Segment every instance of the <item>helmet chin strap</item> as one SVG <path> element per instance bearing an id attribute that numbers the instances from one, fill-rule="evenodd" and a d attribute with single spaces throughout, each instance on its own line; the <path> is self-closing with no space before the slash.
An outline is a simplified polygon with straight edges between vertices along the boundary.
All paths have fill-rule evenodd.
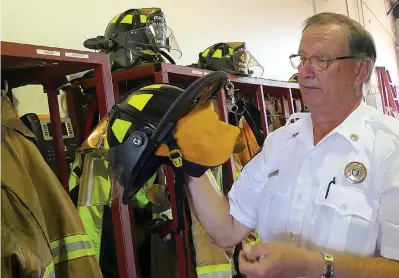
<path id="1" fill-rule="evenodd" d="M 162 50 L 161 50 L 158 52 L 162 54 L 162 56 L 163 56 L 172 64 L 176 64 L 175 62 L 170 55 L 166 52 Z"/>

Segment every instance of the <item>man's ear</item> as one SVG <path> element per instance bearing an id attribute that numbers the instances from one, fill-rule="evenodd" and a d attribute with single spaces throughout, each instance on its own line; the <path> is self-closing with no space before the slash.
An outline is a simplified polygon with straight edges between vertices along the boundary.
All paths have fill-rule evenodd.
<path id="1" fill-rule="evenodd" d="M 371 58 L 367 57 L 368 58 L 362 58 L 362 59 L 357 61 L 356 64 L 357 73 L 356 74 L 356 81 L 355 79 L 356 85 L 360 85 L 364 83 L 371 74 L 371 73 L 373 66 L 373 62 Z"/>

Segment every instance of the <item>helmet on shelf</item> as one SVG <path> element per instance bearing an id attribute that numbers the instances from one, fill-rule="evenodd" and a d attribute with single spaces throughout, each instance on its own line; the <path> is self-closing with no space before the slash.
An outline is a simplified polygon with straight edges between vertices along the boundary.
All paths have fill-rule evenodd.
<path id="1" fill-rule="evenodd" d="M 264 69 L 247 49 L 245 42 L 229 42 L 225 43 L 221 42 L 213 45 L 209 47 L 202 52 L 199 53 L 199 58 L 197 66 L 199 68 L 211 70 L 220 70 L 237 75 L 245 76 L 262 77 Z"/>
<path id="2" fill-rule="evenodd" d="M 288 82 L 294 83 L 298 83 L 298 73 L 293 74 L 289 79 Z"/>
<path id="3" fill-rule="evenodd" d="M 171 63 L 176 64 L 172 57 L 179 59 L 182 55 L 172 30 L 166 24 L 166 19 L 164 14 L 160 8 L 144 8 L 140 9 L 129 9 L 122 13 L 117 15 L 109 22 L 104 35 L 89 39 L 84 42 L 85 48 L 100 50 L 108 53 L 112 69 L 125 69 L 145 63 L 164 62 L 165 58 Z"/>

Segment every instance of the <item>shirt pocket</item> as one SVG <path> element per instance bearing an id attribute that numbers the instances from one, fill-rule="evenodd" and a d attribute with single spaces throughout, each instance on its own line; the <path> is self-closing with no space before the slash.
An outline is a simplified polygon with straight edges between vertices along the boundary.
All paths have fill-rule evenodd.
<path id="1" fill-rule="evenodd" d="M 283 233 L 283 227 L 284 229 L 287 214 L 286 210 L 288 208 L 285 201 L 287 197 L 289 187 L 291 183 L 291 176 L 283 171 L 279 170 L 278 174 L 267 179 L 261 192 L 259 209 L 258 213 L 259 217 L 259 235 L 263 241 L 274 239 L 277 234 Z"/>
<path id="2" fill-rule="evenodd" d="M 325 191 L 321 187 L 317 195 L 315 208 L 318 215 L 317 219 L 321 219 L 315 224 L 330 228 L 325 229 L 321 229 L 322 233 L 318 238 L 323 238 L 323 245 L 328 248 L 339 251 L 345 251 L 359 253 L 363 254 L 368 249 L 375 247 L 375 224 L 377 216 L 377 211 L 372 204 L 368 201 L 367 194 L 363 191 L 353 186 L 343 185 L 338 183 L 331 185 L 327 198 L 325 198 Z"/>

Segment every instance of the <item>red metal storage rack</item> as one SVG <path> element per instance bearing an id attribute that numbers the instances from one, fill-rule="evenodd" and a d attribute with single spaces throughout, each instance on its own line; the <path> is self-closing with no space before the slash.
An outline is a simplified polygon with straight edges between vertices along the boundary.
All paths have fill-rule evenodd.
<path id="1" fill-rule="evenodd" d="M 395 118 L 399 119 L 399 98 L 398 98 L 396 86 L 392 84 L 391 78 L 388 70 L 385 69 L 385 67 L 376 67 L 377 78 L 383 106 L 383 113 L 390 115 Z"/>
<path id="2" fill-rule="evenodd" d="M 163 63 L 149 64 L 122 71 L 112 73 L 112 79 L 115 96 L 117 100 L 121 92 L 126 93 L 124 86 L 125 81 L 135 81 L 139 82 L 145 79 L 147 82 L 164 83 L 171 83 L 176 85 L 187 86 L 197 79 L 209 73 L 211 71 L 182 66 Z M 289 114 L 294 113 L 294 98 L 300 98 L 299 85 L 294 83 L 247 77 L 242 77 L 234 75 L 229 75 L 230 79 L 241 94 L 252 97 L 256 102 L 261 113 L 263 132 L 265 137 L 269 134 L 265 103 L 265 93 L 274 97 L 280 100 L 284 106 L 284 102 L 287 101 Z M 218 96 L 218 109 L 221 120 L 228 122 L 228 112 L 225 92 L 222 90 Z M 227 163 L 229 185 L 231 186 L 234 181 L 234 167 L 233 160 L 231 159 Z M 85 90 L 95 87 L 95 83 L 94 79 L 89 79 L 82 82 L 77 82 L 73 85 L 80 86 Z M 169 168 L 168 175 L 168 186 L 171 196 L 173 196 L 174 186 L 174 177 L 173 173 Z M 176 237 L 179 262 L 183 262 L 182 238 L 179 236 Z M 177 219 L 175 213 L 176 204 L 171 199 L 171 207 L 174 212 L 173 217 L 175 222 Z M 180 274 L 185 274 L 185 269 L 183 264 L 179 264 L 179 270 Z M 183 275 L 179 276 L 183 278 L 195 277 L 195 273 L 190 272 L 190 276 L 186 277 Z M 136 273 L 131 276 L 120 276 L 123 277 L 137 277 Z M 124 251 L 120 249 L 118 251 L 130 252 L 127 247 Z M 185 242 L 185 246 L 189 250 L 188 242 Z M 118 258 L 124 256 L 123 254 L 118 254 Z M 135 229 L 132 227 L 133 235 Z M 193 266 L 189 266 L 194 271 Z"/>
<path id="3" fill-rule="evenodd" d="M 113 90 L 108 59 L 106 55 L 102 54 L 50 47 L 15 43 L 1 41 L 1 65 L 2 79 L 7 81 L 10 88 L 14 88 L 31 84 L 42 84 L 47 92 L 49 108 L 52 125 L 51 125 L 56 151 L 56 157 L 59 168 L 59 178 L 64 188 L 68 191 L 68 176 L 61 127 L 59 109 L 55 79 L 79 72 L 91 69 L 95 70 L 96 77 L 93 81 L 96 87 L 99 98 L 99 104 L 100 113 L 105 115 L 112 106 L 114 102 Z"/>
<path id="4" fill-rule="evenodd" d="M 50 114 L 52 131 L 55 146 L 57 162 L 59 166 L 59 178 L 66 191 L 69 191 L 68 186 L 68 176 L 62 135 L 60 118 L 55 81 L 59 78 L 63 78 L 67 75 L 73 74 L 88 70 L 94 70 L 95 76 L 92 80 L 97 95 L 99 112 L 101 117 L 105 116 L 115 102 L 114 94 L 112 85 L 110 67 L 107 54 L 105 54 L 43 46 L 7 42 L 1 41 L 1 68 L 2 80 L 7 80 L 10 89 L 31 84 L 43 84 L 48 96 L 48 102 Z M 135 271 L 134 256 L 130 223 L 130 215 L 127 206 L 123 206 L 119 198 L 114 198 L 112 205 L 112 211 L 120 277 L 135 277 L 136 269 Z M 74 111 L 70 105 L 68 102 L 69 112 Z M 114 186 L 114 190 L 119 190 Z"/>

